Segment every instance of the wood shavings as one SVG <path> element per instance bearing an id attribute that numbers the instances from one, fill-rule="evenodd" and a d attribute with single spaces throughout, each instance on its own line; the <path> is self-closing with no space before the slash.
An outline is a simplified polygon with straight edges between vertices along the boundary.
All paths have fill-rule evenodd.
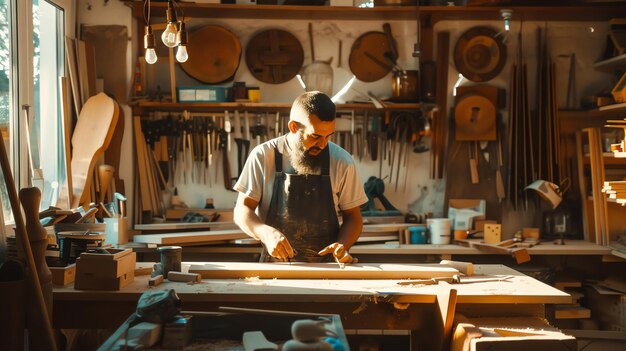
<path id="1" fill-rule="evenodd" d="M 246 282 L 260 282 L 260 280 L 259 276 L 254 276 L 252 277 L 245 277 L 244 280 Z"/>
<path id="2" fill-rule="evenodd" d="M 358 314 L 363 311 L 367 309 L 368 307 L 366 303 L 365 302 L 361 302 L 360 306 L 356 308 L 356 309 L 352 311 L 352 314 Z"/>
<path id="3" fill-rule="evenodd" d="M 408 303 L 402 303 L 394 302 L 394 308 L 398 310 L 405 310 L 409 308 L 410 306 L 410 304 Z"/>

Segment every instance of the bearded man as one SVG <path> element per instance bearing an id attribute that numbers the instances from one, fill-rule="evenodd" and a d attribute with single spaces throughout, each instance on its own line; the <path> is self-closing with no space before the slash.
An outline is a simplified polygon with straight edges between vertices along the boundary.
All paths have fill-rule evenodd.
<path id="1" fill-rule="evenodd" d="M 348 152 L 329 140 L 335 129 L 335 105 L 328 96 L 320 91 L 303 93 L 295 99 L 290 112 L 289 133 L 261 144 L 253 149 L 236 184 L 233 189 L 239 192 L 234 211 L 234 221 L 245 233 L 263 243 L 264 249 L 261 262 L 283 261 L 320 262 L 335 260 L 344 263 L 352 263 L 356 261 L 349 253 L 349 249 L 356 241 L 362 231 L 362 218 L 359 208 L 367 199 L 357 173 L 354 160 Z"/>

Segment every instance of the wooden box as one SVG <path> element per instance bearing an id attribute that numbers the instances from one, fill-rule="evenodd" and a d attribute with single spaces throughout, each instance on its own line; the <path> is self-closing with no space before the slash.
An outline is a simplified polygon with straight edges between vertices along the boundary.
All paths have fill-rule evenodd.
<path id="1" fill-rule="evenodd" d="M 74 289 L 85 290 L 118 290 L 134 281 L 134 273 L 136 261 L 136 254 L 129 249 L 124 250 L 109 250 L 109 253 L 82 253 L 80 257 L 76 260 L 76 265 L 77 269 Z"/>
<path id="2" fill-rule="evenodd" d="M 72 264 L 64 267 L 49 267 L 52 274 L 52 283 L 55 285 L 59 285 L 63 286 L 71 283 L 75 281 L 76 271 L 76 264 Z"/>
<path id="3" fill-rule="evenodd" d="M 546 320 L 535 317 L 502 317 L 500 318 L 476 318 L 466 319 L 456 325 L 453 335 L 451 349 L 456 350 L 485 351 L 517 351 L 536 350 L 569 351 L 577 349 L 577 341 L 573 336 L 565 335 L 556 328 L 549 325 Z"/>

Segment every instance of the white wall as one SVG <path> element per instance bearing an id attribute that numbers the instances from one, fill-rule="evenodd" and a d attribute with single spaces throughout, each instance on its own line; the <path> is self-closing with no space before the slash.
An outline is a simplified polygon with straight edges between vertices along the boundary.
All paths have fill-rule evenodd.
<path id="1" fill-rule="evenodd" d="M 547 23 L 552 56 L 556 57 L 559 101 L 564 101 L 569 61 L 560 56 L 576 52 L 577 64 L 576 76 L 577 92 L 580 97 L 586 97 L 611 85 L 609 78 L 592 70 L 591 66 L 602 53 L 607 27 L 606 23 L 562 22 Z M 398 191 L 387 183 L 385 194 L 394 205 L 405 212 L 409 208 L 415 212 L 433 211 L 437 217 L 442 215 L 444 192 L 444 182 L 429 180 L 430 153 L 416 154 L 410 154 L 407 188 L 403 188 L 405 170 L 402 171 Z M 333 67 L 336 63 L 339 38 L 343 41 L 343 66 L 348 68 L 347 59 L 351 45 L 360 34 L 369 31 L 382 31 L 383 21 L 324 21 L 314 20 L 316 57 L 322 59 L 334 56 Z M 185 13 L 192 19 L 188 26 L 190 31 L 204 24 L 218 24 L 230 29 L 239 37 L 244 52 L 248 40 L 259 30 L 270 28 L 281 28 L 289 31 L 299 39 L 305 52 L 304 64 L 311 63 L 306 20 L 261 20 L 199 19 L 193 18 L 193 13 Z M 109 1 L 106 6 L 102 1 L 78 0 L 79 23 L 91 25 L 100 24 L 122 24 L 128 26 L 132 39 L 129 45 L 128 72 L 132 72 L 136 46 L 135 29 L 135 21 L 131 16 L 131 9 L 116 1 Z M 291 102 L 302 90 L 295 80 L 279 85 L 271 85 L 256 81 L 248 71 L 243 53 L 242 60 L 233 80 L 261 87 L 263 102 Z M 189 206 L 203 207 L 205 198 L 213 197 L 217 208 L 233 207 L 236 195 L 220 185 L 210 188 L 204 185 L 179 185 L 179 194 Z M 417 68 L 420 63 L 410 55 L 416 39 L 416 21 L 390 21 L 391 26 L 399 48 L 399 64 L 408 69 Z M 447 21 L 438 23 L 435 29 L 450 31 L 451 54 L 457 39 L 467 29 L 476 25 L 489 25 L 500 29 L 502 22 Z M 529 64 L 528 71 L 533 73 L 535 48 L 534 43 L 534 28 L 546 25 L 542 22 L 525 22 L 524 27 L 525 40 L 523 54 Z M 371 91 L 380 97 L 391 96 L 390 75 L 376 82 L 367 84 L 360 82 L 355 85 L 356 90 L 363 92 Z M 512 60 L 516 53 L 517 41 L 512 37 L 507 41 L 509 60 L 501 75 L 487 83 L 504 88 L 508 87 L 508 74 Z M 379 163 L 370 161 L 358 162 L 359 173 L 363 182 L 371 175 L 379 176 Z M 127 194 L 131 194 L 133 168 L 130 157 L 122 158 L 120 174 L 126 181 Z M 125 152 L 133 150 L 131 140 L 130 109 L 125 106 L 126 130 L 123 145 Z M 198 84 L 178 68 L 176 72 L 178 85 Z M 450 59 L 449 76 L 450 85 L 456 80 L 458 73 Z M 161 86 L 168 91 L 167 71 L 163 71 L 164 79 Z M 514 20 L 512 24 L 512 32 L 518 32 L 519 22 Z M 529 73 L 529 87 L 534 87 L 534 76 Z M 383 166 L 382 177 L 389 174 L 389 167 Z M 351 98 L 358 94 L 353 90 L 346 97 Z M 163 20 L 153 19 L 153 24 Z M 91 9 L 87 10 L 87 4 L 91 4 Z"/>

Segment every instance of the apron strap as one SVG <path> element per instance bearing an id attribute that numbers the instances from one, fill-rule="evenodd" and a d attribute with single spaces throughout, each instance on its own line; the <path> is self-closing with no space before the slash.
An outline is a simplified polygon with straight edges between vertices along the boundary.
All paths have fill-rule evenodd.
<path id="1" fill-rule="evenodd" d="M 275 164 L 275 172 L 278 173 L 282 172 L 282 155 L 278 150 L 278 148 L 274 148 Z"/>
<path id="2" fill-rule="evenodd" d="M 329 175 L 330 161 L 329 150 L 330 146 L 328 144 L 327 146 L 322 152 L 322 175 Z"/>

